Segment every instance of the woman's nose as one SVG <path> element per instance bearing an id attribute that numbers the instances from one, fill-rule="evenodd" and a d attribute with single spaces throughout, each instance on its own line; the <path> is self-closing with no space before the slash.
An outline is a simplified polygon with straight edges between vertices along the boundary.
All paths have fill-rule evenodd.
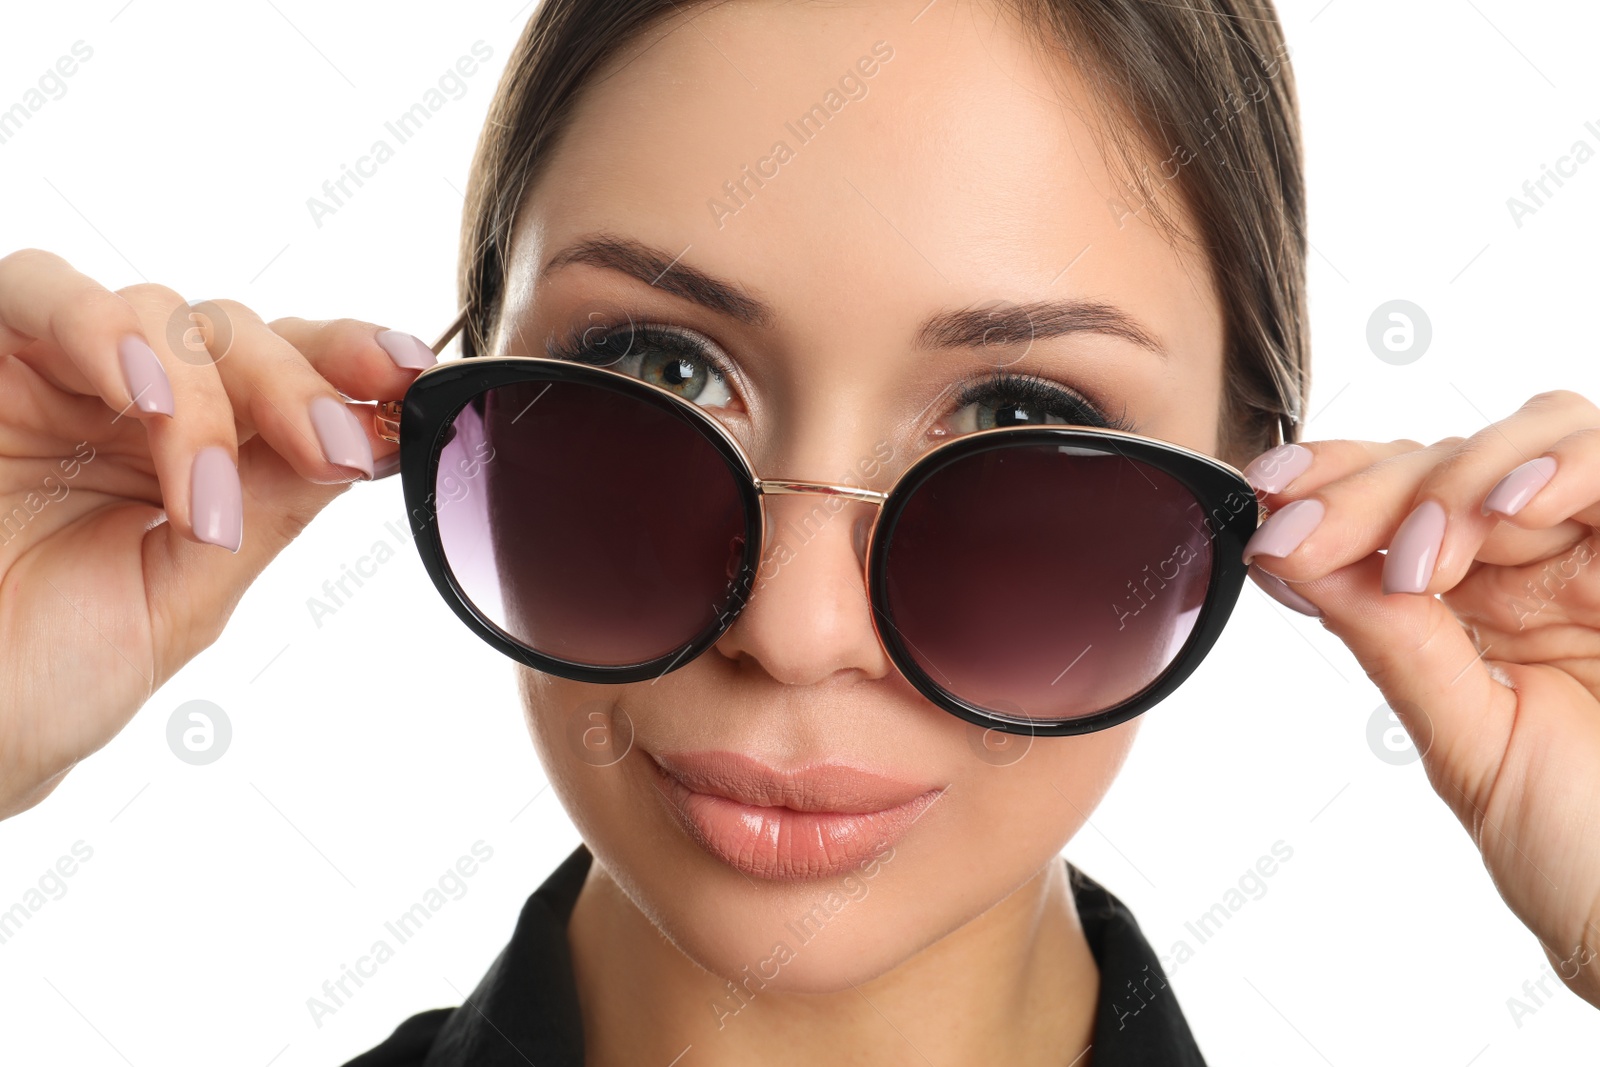
<path id="1" fill-rule="evenodd" d="M 795 685 L 818 684 L 842 672 L 856 672 L 868 678 L 880 678 L 894 670 L 875 633 L 864 575 L 866 540 L 878 506 L 867 502 L 806 492 L 762 496 L 765 519 L 765 549 L 743 610 L 715 647 L 731 660 L 747 657 L 759 663 L 768 675 L 781 683 Z"/>

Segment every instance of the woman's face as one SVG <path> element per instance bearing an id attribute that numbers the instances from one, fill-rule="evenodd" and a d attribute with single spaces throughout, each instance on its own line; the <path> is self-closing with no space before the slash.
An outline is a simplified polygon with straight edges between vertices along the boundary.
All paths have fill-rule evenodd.
<path id="1" fill-rule="evenodd" d="M 1216 449 L 1222 389 L 1223 319 L 1208 271 L 1138 212 L 1088 123 L 1100 112 L 1065 60 L 1038 55 L 1011 16 L 996 8 L 907 1 L 857 5 L 721 4 L 648 32 L 594 78 L 519 218 L 497 355 L 545 355 L 545 342 L 615 318 L 674 325 L 707 339 L 731 366 L 725 382 L 684 388 L 740 440 L 761 476 L 887 487 L 895 474 L 940 440 L 992 424 L 1003 397 L 960 405 L 954 390 L 973 374 L 1000 367 L 1074 390 L 1143 433 L 1206 452 Z M 876 640 L 863 584 L 860 537 L 872 509 L 856 502 L 830 514 L 814 495 L 767 497 L 768 525 L 790 548 L 722 639 L 694 662 L 652 681 L 611 687 L 520 671 L 530 729 L 552 783 L 599 864 L 672 943 L 713 973 L 734 978 L 747 966 L 791 991 L 839 990 L 879 975 L 992 908 L 1050 864 L 1095 808 L 1125 757 L 1139 720 L 1083 737 L 1025 739 L 990 736 L 930 704 L 898 674 Z M 757 852 L 705 844 L 677 815 L 653 755 L 741 753 L 778 770 L 836 761 L 942 793 L 856 862 L 814 878 L 763 868 Z M 932 316 L 961 309 L 993 309 L 1064 299 L 1110 305 L 1157 343 L 1158 353 L 1119 330 L 1038 331 L 1031 339 L 1005 327 L 954 346 L 930 347 L 921 329 Z M 578 242 L 601 234 L 660 250 L 659 263 L 601 264 L 594 255 L 547 267 Z M 775 855 L 805 858 L 816 843 L 783 837 Z M 713 294 L 691 271 L 721 279 L 736 293 Z M 790 812 L 782 835 L 816 834 Z M 807 916 L 827 934 L 800 942 Z"/>

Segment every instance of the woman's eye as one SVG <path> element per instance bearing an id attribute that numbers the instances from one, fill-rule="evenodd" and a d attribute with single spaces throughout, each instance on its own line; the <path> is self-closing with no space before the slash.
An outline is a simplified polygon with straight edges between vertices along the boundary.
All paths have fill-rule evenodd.
<path id="1" fill-rule="evenodd" d="M 649 383 L 669 390 L 690 401 L 705 407 L 719 407 L 727 405 L 732 398 L 724 376 L 702 356 L 650 348 L 647 347 L 628 363 L 630 373 Z"/>
<path id="2" fill-rule="evenodd" d="M 667 390 L 701 407 L 714 408 L 726 406 L 734 400 L 723 365 L 708 343 L 690 332 L 655 324 L 627 324 L 611 327 L 591 327 L 549 347 L 550 357 L 615 370 Z"/>
<path id="3" fill-rule="evenodd" d="M 1067 391 L 1032 378 L 997 373 L 964 390 L 957 400 L 959 406 L 947 419 L 948 433 L 957 435 L 1002 427 L 1057 424 L 1128 431 L 1130 425 L 1117 418 L 1106 416 L 1086 401 Z"/>
<path id="4" fill-rule="evenodd" d="M 1070 420 L 1059 414 L 1007 398 L 991 401 L 981 401 L 970 403 L 959 409 L 950 419 L 952 433 L 961 434 L 1006 426 L 1050 424 L 1067 424 Z"/>

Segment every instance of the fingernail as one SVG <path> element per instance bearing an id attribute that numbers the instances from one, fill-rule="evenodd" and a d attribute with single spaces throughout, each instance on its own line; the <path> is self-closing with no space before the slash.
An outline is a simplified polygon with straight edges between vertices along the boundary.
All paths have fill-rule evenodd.
<path id="1" fill-rule="evenodd" d="M 373 479 L 378 480 L 389 477 L 399 471 L 401 464 L 399 451 L 397 450 L 389 455 L 375 461 Z"/>
<path id="2" fill-rule="evenodd" d="M 377 342 L 399 367 L 407 369 L 425 369 L 437 364 L 437 358 L 429 347 L 420 338 L 402 331 L 390 329 L 380 332 L 377 336 Z"/>
<path id="3" fill-rule="evenodd" d="M 324 453 L 330 463 L 359 471 L 370 480 L 374 475 L 373 458 L 370 442 L 356 417 L 345 405 L 335 398 L 324 394 L 313 399 L 310 404 L 310 418 Z"/>
<path id="4" fill-rule="evenodd" d="M 170 382 L 158 358 L 148 344 L 137 336 L 129 335 L 122 338 L 118 345 L 119 358 L 127 386 L 139 410 L 151 413 L 158 412 L 172 417 L 175 410 Z"/>
<path id="5" fill-rule="evenodd" d="M 1425 589 L 1431 578 L 1441 544 L 1445 525 L 1445 510 L 1437 501 L 1427 500 L 1417 506 L 1401 524 L 1387 552 L 1382 572 L 1381 591 L 1385 594 L 1396 592 L 1420 593 Z"/>
<path id="6" fill-rule="evenodd" d="M 1524 507 L 1534 495 L 1550 481 L 1557 467 L 1556 458 L 1549 456 L 1542 456 L 1519 465 L 1501 479 L 1488 494 L 1482 506 L 1482 514 L 1487 515 L 1493 510 L 1507 516 L 1514 515 Z"/>
<path id="7" fill-rule="evenodd" d="M 1267 451 L 1251 462 L 1242 472 L 1250 484 L 1257 489 L 1269 493 L 1281 492 L 1287 485 L 1306 471 L 1311 464 L 1314 456 L 1311 450 L 1295 443 L 1285 443 Z"/>
<path id="8" fill-rule="evenodd" d="M 1324 615 L 1316 605 L 1297 592 L 1281 579 L 1252 564 L 1248 569 L 1248 574 L 1265 593 L 1281 604 L 1297 612 L 1320 619 Z"/>
<path id="9" fill-rule="evenodd" d="M 1248 563 L 1254 555 L 1285 556 L 1297 548 L 1324 517 L 1325 508 L 1322 502 L 1314 498 L 1305 498 L 1287 504 L 1272 514 L 1255 532 L 1246 544 L 1242 554 L 1243 561 Z"/>
<path id="10" fill-rule="evenodd" d="M 192 523 L 196 538 L 237 552 L 242 542 L 242 492 L 237 470 L 228 450 L 220 446 L 208 446 L 197 453 L 193 462 L 191 496 Z"/>

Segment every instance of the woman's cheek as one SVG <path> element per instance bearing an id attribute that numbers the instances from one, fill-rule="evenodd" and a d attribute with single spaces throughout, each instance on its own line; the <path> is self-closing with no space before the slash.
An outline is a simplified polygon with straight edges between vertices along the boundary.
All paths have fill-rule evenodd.
<path id="1" fill-rule="evenodd" d="M 994 865 L 1001 868 L 1016 864 L 1030 869 L 1055 859 L 1078 833 L 1104 797 L 1125 760 L 1141 720 L 1137 718 L 1116 727 L 1084 735 L 1059 738 L 1036 738 L 1025 757 L 1009 767 L 985 769 L 973 790 L 982 794 L 982 819 L 990 825 L 1003 825 L 1013 829 L 1010 835 L 975 836 L 975 848 L 992 848 Z"/>
<path id="2" fill-rule="evenodd" d="M 586 839 L 598 838 L 623 812 L 616 811 L 617 802 L 609 798 L 621 793 L 622 760 L 631 751 L 631 730 L 614 702 L 614 688 L 570 681 L 522 667 L 518 674 L 526 724 L 545 776 L 580 834 Z"/>
<path id="3" fill-rule="evenodd" d="M 975 754 L 967 786 L 979 818 L 1022 829 L 1028 823 L 1042 834 L 1059 840 L 1058 850 L 1079 829 L 1109 789 L 1128 754 L 1142 719 L 1136 718 L 1118 726 L 1083 735 L 1064 737 L 1017 737 L 1023 746 L 1009 754 L 1004 761 Z M 1003 839 L 994 843 L 1005 848 Z"/>

